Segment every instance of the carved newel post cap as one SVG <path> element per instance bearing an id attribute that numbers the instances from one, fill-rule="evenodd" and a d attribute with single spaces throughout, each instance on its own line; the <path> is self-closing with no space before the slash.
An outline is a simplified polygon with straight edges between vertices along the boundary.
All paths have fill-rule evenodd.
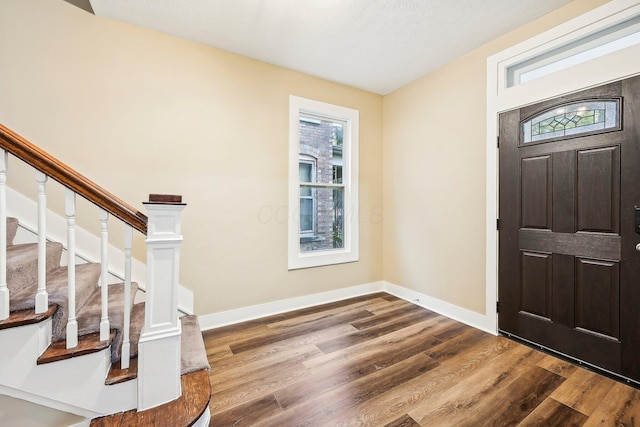
<path id="1" fill-rule="evenodd" d="M 149 202 L 144 202 L 145 204 L 149 203 L 150 204 L 182 204 L 182 195 L 154 194 L 149 194 Z"/>

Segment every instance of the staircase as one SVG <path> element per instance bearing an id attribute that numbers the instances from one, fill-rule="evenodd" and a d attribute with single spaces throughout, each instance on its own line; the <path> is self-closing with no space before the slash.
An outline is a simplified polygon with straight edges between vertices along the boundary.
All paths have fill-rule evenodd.
<path id="1" fill-rule="evenodd" d="M 101 342 L 98 338 L 95 349 L 87 343 L 100 332 L 101 312 L 101 287 L 98 282 L 101 274 L 101 265 L 96 263 L 83 263 L 75 266 L 76 290 L 76 299 L 78 334 L 86 347 L 85 352 L 111 347 L 111 363 L 115 364 L 120 361 L 123 340 L 124 298 L 124 283 L 109 285 L 108 316 L 112 337 L 107 341 Z M 11 317 L 0 322 L 0 329 L 15 325 L 14 317 L 21 318 L 20 324 L 27 322 L 28 314 L 35 311 L 35 300 L 33 296 L 37 294 L 38 260 L 37 244 L 21 244 L 13 245 L 12 240 L 7 242 L 7 284 L 11 295 L 10 306 Z M 68 271 L 67 266 L 61 266 L 62 244 L 50 241 L 46 246 L 46 286 L 52 317 L 52 343 L 38 359 L 38 365 L 66 358 L 70 354 L 77 353 L 77 348 L 67 352 L 65 339 L 68 316 L 67 283 Z M 144 321 L 144 302 L 133 304 L 138 288 L 137 283 L 131 283 L 129 297 L 132 308 L 130 325 L 131 345 L 130 357 L 137 358 L 137 344 Z M 7 218 L 8 236 L 15 236 L 19 222 L 16 218 Z"/>
<path id="2" fill-rule="evenodd" d="M 0 126 L 0 394 L 78 416 L 86 421 L 72 425 L 118 426 L 131 425 L 204 426 L 209 422 L 208 406 L 210 391 L 207 356 L 196 316 L 179 316 L 177 306 L 177 258 L 182 237 L 179 233 L 179 214 L 184 205 L 174 196 L 153 196 L 146 205 L 150 214 L 149 219 L 99 187 L 6 128 Z M 9 153 L 36 168 L 38 185 L 38 243 L 15 242 L 21 228 L 20 219 L 7 216 L 6 183 L 6 165 Z M 75 240 L 75 197 L 76 193 L 100 207 L 102 259 L 87 263 L 77 256 Z M 43 188 L 48 176 L 67 187 L 66 215 L 68 227 L 66 244 L 46 240 L 46 193 Z M 125 223 L 125 277 L 121 283 L 115 282 L 108 269 L 106 220 L 109 213 Z M 145 293 L 140 294 L 138 284 L 131 281 L 131 236 L 134 228 L 146 234 L 148 267 Z M 167 250 L 176 255 L 167 260 Z"/>

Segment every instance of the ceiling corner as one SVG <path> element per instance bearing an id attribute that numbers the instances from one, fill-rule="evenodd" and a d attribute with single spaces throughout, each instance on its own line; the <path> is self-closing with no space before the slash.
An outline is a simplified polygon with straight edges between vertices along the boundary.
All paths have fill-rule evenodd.
<path id="1" fill-rule="evenodd" d="M 92 14 L 94 14 L 94 12 L 90 2 L 90 0 L 63 0 L 68 3 L 73 5 Z"/>

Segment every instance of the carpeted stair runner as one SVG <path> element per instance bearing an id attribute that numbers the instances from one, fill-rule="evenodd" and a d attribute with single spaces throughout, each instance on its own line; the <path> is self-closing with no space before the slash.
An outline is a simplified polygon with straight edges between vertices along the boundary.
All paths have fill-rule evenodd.
<path id="1" fill-rule="evenodd" d="M 124 283 L 109 285 L 109 291 L 108 312 L 110 328 L 116 331 L 115 339 L 111 347 L 111 357 L 112 363 L 120 361 L 123 338 L 122 332 L 124 316 Z M 102 314 L 101 309 L 101 287 L 95 287 L 86 304 L 78 312 L 78 333 L 80 336 L 98 332 Z M 137 283 L 131 283 L 131 288 L 130 307 L 132 308 L 130 319 L 130 337 L 131 349 L 130 356 L 133 357 L 137 355 L 137 344 L 144 321 L 144 303 L 133 304 L 138 287 Z"/>
<path id="2" fill-rule="evenodd" d="M 59 267 L 47 273 L 46 283 L 48 295 L 49 305 L 54 304 L 59 307 L 53 317 L 52 328 L 52 341 L 58 341 L 66 338 L 66 326 L 68 318 L 68 271 L 67 267 Z M 92 292 L 96 288 L 100 274 L 100 266 L 96 264 L 81 264 L 76 266 L 76 316 L 79 320 L 79 313 L 87 301 Z M 27 284 L 16 292 L 12 290 L 10 303 L 11 311 L 18 310 L 31 309 L 35 308 L 35 296 L 37 289 L 37 275 L 35 281 Z"/>
<path id="3" fill-rule="evenodd" d="M 181 374 L 184 375 L 188 373 L 203 369 L 211 370 L 210 368 L 202 335 L 199 325 L 197 316 L 193 315 L 180 317 L 182 327 L 181 344 Z"/>
<path id="4" fill-rule="evenodd" d="M 25 288 L 34 285 L 37 290 L 38 268 L 38 244 L 19 244 L 7 246 L 7 284 L 12 295 L 22 292 Z M 48 273 L 60 265 L 62 249 L 62 244 L 48 242 L 46 246 L 46 269 Z"/>

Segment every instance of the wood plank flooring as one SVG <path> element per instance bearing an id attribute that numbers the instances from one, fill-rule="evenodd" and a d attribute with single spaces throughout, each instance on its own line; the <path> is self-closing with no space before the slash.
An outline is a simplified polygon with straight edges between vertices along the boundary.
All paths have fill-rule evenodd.
<path id="1" fill-rule="evenodd" d="M 640 426 L 640 391 L 631 387 L 502 337 L 492 336 L 385 293 L 378 293 L 203 332 L 210 364 L 212 427 L 239 426 L 383 426 L 388 427 L 439 426 Z"/>

